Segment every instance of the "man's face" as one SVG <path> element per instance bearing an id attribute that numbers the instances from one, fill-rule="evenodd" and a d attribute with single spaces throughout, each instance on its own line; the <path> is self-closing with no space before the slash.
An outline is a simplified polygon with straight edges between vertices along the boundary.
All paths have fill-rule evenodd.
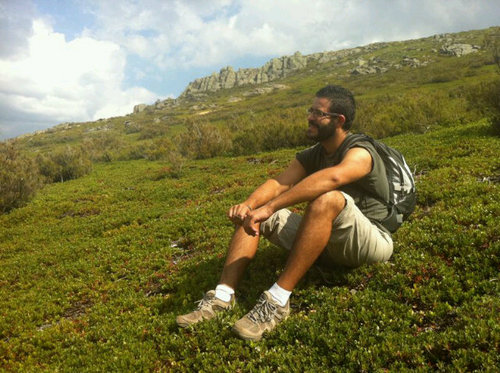
<path id="1" fill-rule="evenodd" d="M 314 113 L 314 109 L 324 112 L 330 112 L 330 100 L 326 98 L 316 97 L 311 108 L 313 112 L 308 114 L 308 120 L 309 126 L 306 134 L 308 138 L 314 141 L 320 142 L 325 140 L 335 135 L 335 118 L 328 116 L 322 116 Z"/>

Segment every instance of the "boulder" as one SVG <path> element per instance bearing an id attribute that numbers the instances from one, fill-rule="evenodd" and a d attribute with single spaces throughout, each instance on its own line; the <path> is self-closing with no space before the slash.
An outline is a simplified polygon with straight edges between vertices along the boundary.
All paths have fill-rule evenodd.
<path id="1" fill-rule="evenodd" d="M 416 58 L 408 57 L 409 56 L 404 56 L 402 62 L 401 60 L 401 65 L 408 66 L 415 68 L 421 66 L 421 62 Z"/>
<path id="2" fill-rule="evenodd" d="M 139 113 L 143 111 L 147 108 L 147 105 L 145 104 L 139 104 L 134 106 L 133 113 Z"/>
<path id="3" fill-rule="evenodd" d="M 443 46 L 442 46 L 440 50 L 439 51 L 440 54 L 445 55 L 460 57 L 471 53 L 477 52 L 480 48 L 479 46 L 467 44 L 447 44 Z"/>
<path id="4" fill-rule="evenodd" d="M 375 67 L 369 66 L 359 66 L 351 70 L 351 75 L 361 75 L 372 74 L 377 73 L 377 69 Z"/>

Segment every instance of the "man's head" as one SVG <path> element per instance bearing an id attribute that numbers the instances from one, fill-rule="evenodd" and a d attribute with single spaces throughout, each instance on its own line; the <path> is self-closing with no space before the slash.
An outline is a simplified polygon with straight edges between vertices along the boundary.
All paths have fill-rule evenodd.
<path id="1" fill-rule="evenodd" d="M 308 120 L 309 124 L 307 132 L 307 137 L 312 140 L 322 142 L 334 137 L 338 131 L 346 131 L 351 127 L 355 112 L 355 103 L 352 93 L 346 89 L 339 86 L 335 86 L 329 85 L 319 90 L 316 94 L 313 104 L 309 110 Z"/>
<path id="2" fill-rule="evenodd" d="M 344 116 L 345 120 L 342 127 L 346 131 L 350 129 L 354 120 L 355 116 L 355 101 L 352 93 L 348 90 L 340 86 L 334 85 L 328 85 L 316 92 L 316 98 L 325 98 L 329 100 L 330 104 L 328 112 L 340 114 Z"/>

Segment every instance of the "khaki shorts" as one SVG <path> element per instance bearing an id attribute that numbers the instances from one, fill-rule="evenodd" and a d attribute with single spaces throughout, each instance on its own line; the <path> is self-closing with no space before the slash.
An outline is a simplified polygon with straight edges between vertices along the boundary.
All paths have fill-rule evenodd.
<path id="1" fill-rule="evenodd" d="M 328 243 L 320 258 L 322 264 L 339 265 L 350 267 L 357 267 L 361 265 L 387 261 L 391 257 L 393 250 L 393 243 L 390 234 L 382 230 L 365 217 L 348 194 L 342 192 L 346 200 L 346 205 L 334 221 L 330 238 Z M 283 209 L 278 211 L 260 225 L 260 233 L 274 244 L 286 249 L 291 250 L 299 227 L 301 222 L 302 216 L 287 209 Z"/>

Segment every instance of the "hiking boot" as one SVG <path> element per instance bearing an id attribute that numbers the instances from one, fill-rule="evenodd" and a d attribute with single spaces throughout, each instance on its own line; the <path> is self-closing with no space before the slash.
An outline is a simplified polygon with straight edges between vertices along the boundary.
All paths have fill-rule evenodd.
<path id="1" fill-rule="evenodd" d="M 232 309 L 235 303 L 235 296 L 231 294 L 231 299 L 229 302 L 225 302 L 215 297 L 215 291 L 211 290 L 206 293 L 203 299 L 197 302 L 197 309 L 190 313 L 182 315 L 176 317 L 176 322 L 179 326 L 184 328 L 197 323 L 204 320 L 208 320 L 214 318 L 218 312 L 224 311 Z"/>
<path id="2" fill-rule="evenodd" d="M 272 297 L 272 296 L 268 291 L 264 291 L 254 308 L 242 318 L 235 323 L 232 330 L 243 339 L 257 341 L 262 338 L 263 333 L 270 331 L 279 323 L 287 318 L 290 312 L 289 300 L 282 308 Z"/>

